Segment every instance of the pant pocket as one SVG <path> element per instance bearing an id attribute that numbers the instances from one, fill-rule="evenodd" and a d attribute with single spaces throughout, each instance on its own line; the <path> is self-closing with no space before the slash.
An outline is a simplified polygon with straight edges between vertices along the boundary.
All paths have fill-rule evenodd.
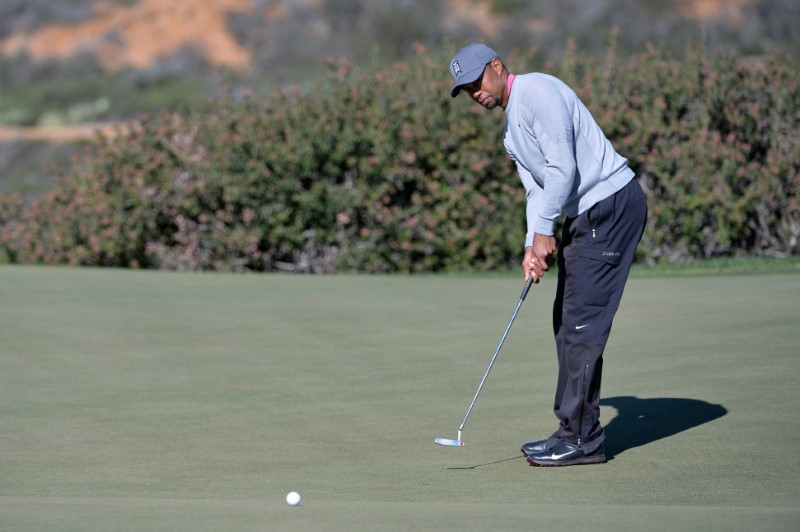
<path id="1" fill-rule="evenodd" d="M 619 251 L 602 248 L 581 249 L 578 253 L 579 268 L 577 268 L 576 283 L 576 292 L 580 294 L 581 304 L 591 307 L 604 307 L 613 301 L 616 288 L 616 270 L 621 261 L 622 253 Z"/>

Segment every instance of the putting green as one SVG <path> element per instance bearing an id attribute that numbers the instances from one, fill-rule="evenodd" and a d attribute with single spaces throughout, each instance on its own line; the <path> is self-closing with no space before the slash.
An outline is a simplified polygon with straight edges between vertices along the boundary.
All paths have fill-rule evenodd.
<path id="1" fill-rule="evenodd" d="M 696 528 L 728 530 L 793 529 L 800 523 L 800 462 L 794 446 L 800 396 L 795 389 L 800 375 L 800 273 L 666 277 L 643 276 L 631 278 L 605 356 L 602 417 L 607 426 L 608 464 L 555 469 L 529 468 L 517 448 L 523 441 L 544 436 L 555 428 L 551 408 L 556 369 L 550 322 L 553 277 L 532 288 L 465 428 L 463 448 L 434 446 L 434 437 L 453 438 L 520 294 L 521 279 L 502 276 L 311 276 L 191 274 L 90 269 L 1 266 L 0 285 L 0 529 L 18 529 L 278 529 L 525 529 L 585 526 L 611 530 Z M 288 508 L 283 498 L 292 489 L 304 496 L 300 507 Z"/>

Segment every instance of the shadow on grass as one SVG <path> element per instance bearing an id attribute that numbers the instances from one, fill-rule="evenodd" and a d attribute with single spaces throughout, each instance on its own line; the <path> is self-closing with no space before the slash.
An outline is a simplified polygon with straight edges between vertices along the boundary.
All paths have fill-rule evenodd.
<path id="1" fill-rule="evenodd" d="M 473 465 L 475 466 L 455 467 L 450 467 L 446 469 L 450 470 L 473 470 L 478 468 L 497 464 L 513 460 L 524 459 L 525 457 L 521 455 L 516 456 L 512 457 L 487 463 L 483 464 Z"/>
<path id="2" fill-rule="evenodd" d="M 717 419 L 727 414 L 727 409 L 722 406 L 695 399 L 675 398 L 654 398 L 642 399 L 631 396 L 622 396 L 601 399 L 600 406 L 609 406 L 617 409 L 617 414 L 604 428 L 606 436 L 604 444 L 606 457 L 609 461 L 624 451 L 666 438 Z M 449 467 L 448 470 L 472 470 L 513 460 L 524 459 L 522 455 L 512 457 L 477 465 L 460 467 Z"/>
<path id="3" fill-rule="evenodd" d="M 604 443 L 606 456 L 608 460 L 629 449 L 648 444 L 709 422 L 726 415 L 728 411 L 722 406 L 695 399 L 675 398 L 654 398 L 642 399 L 631 396 L 622 396 L 601 399 L 600 406 L 611 406 L 617 410 L 617 415 L 605 427 L 606 438 Z"/>

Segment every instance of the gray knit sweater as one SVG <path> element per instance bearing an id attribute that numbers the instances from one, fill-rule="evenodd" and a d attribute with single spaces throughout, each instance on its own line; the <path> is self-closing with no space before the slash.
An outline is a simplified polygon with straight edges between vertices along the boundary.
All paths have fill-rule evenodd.
<path id="1" fill-rule="evenodd" d="M 625 160 L 616 152 L 588 110 L 571 88 L 555 77 L 539 73 L 515 76 L 505 111 L 507 118 L 504 141 L 507 152 L 515 162 L 526 193 L 527 232 L 525 246 L 532 245 L 534 233 L 553 236 L 557 219 L 564 213 L 571 218 L 577 216 L 622 188 L 635 176 Z"/>

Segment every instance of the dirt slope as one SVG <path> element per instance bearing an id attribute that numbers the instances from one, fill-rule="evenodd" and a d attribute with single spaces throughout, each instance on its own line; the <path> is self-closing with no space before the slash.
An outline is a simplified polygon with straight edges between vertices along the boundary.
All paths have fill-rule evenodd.
<path id="1" fill-rule="evenodd" d="M 248 68 L 252 54 L 236 42 L 226 25 L 226 15 L 231 12 L 252 9 L 252 0 L 205 0 L 201 2 L 194 0 L 140 0 L 132 5 L 124 5 L 101 2 L 97 4 L 93 18 L 78 24 L 55 24 L 43 27 L 32 33 L 15 32 L 0 43 L 0 52 L 6 55 L 13 55 L 22 51 L 37 59 L 66 58 L 86 48 L 94 50 L 103 66 L 112 71 L 127 66 L 144 68 L 161 58 L 168 57 L 188 45 L 199 47 L 212 65 L 224 65 L 234 68 Z"/>
<path id="2" fill-rule="evenodd" d="M 0 53 L 9 56 L 23 51 L 36 59 L 67 58 L 84 49 L 93 49 L 105 68 L 112 71 L 128 66 L 146 68 L 159 59 L 167 57 L 190 45 L 200 49 L 210 64 L 246 70 L 252 63 L 254 53 L 238 43 L 231 33 L 227 20 L 228 14 L 246 12 L 267 22 L 296 17 L 307 25 L 325 17 L 326 4 L 336 0 L 276 0 L 269 2 L 250 0 L 141 0 L 128 4 L 99 0 L 90 19 L 77 24 L 52 24 L 29 33 L 18 31 L 0 41 Z M 470 21 L 488 38 L 496 37 L 509 17 L 494 14 L 489 0 L 441 0 L 447 7 L 448 18 L 441 22 L 443 29 L 463 21 Z M 759 0 L 671 0 L 674 7 L 683 17 L 703 19 L 724 19 L 735 24 L 740 23 L 743 9 Z M 541 18 L 516 21 L 533 29 L 547 28 L 552 22 Z"/>

